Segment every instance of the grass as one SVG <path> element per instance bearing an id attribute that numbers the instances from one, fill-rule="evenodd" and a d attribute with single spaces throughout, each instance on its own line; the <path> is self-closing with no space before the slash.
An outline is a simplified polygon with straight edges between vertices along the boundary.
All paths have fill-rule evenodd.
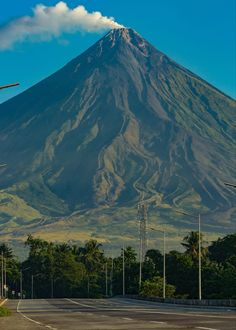
<path id="1" fill-rule="evenodd" d="M 11 311 L 7 308 L 6 307 L 0 306 L 0 317 L 10 316 L 11 315 Z"/>

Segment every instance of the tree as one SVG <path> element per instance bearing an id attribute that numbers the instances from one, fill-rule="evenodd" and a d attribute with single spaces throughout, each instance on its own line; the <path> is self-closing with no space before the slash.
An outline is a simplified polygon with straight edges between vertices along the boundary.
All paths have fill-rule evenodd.
<path id="1" fill-rule="evenodd" d="M 139 268 L 139 264 L 137 261 L 137 254 L 134 249 L 130 246 L 129 246 L 125 248 L 124 253 L 125 276 L 125 290 L 126 294 L 137 294 L 138 292 L 138 284 Z M 120 256 L 114 259 L 114 264 L 113 285 L 113 290 L 115 294 L 122 294 L 123 288 L 123 249 L 121 249 L 121 252 Z"/>
<path id="2" fill-rule="evenodd" d="M 166 257 L 166 277 L 168 282 L 172 284 L 176 287 L 176 294 L 180 297 L 184 297 L 189 296 L 187 297 L 193 298 L 197 297 L 198 287 L 197 266 L 194 262 L 192 258 L 189 254 L 176 251 L 170 251 Z"/>
<path id="3" fill-rule="evenodd" d="M 163 277 L 163 257 L 159 250 L 155 249 L 151 249 L 147 251 L 145 256 L 145 260 L 143 264 L 143 277 L 144 279 L 148 279 L 161 274 Z"/>
<path id="4" fill-rule="evenodd" d="M 6 266 L 6 273 L 8 292 L 8 297 L 11 297 L 11 291 L 18 291 L 19 285 L 20 272 L 19 269 L 19 262 L 15 256 L 14 256 L 12 248 L 10 248 L 7 244 L 3 243 L 0 246 L 0 267 L 1 269 L 2 261 L 2 257 Z"/>
<path id="5" fill-rule="evenodd" d="M 234 264 L 234 266 L 236 266 L 236 262 L 235 258 L 236 254 L 236 233 L 225 236 L 226 237 L 221 238 L 218 238 L 218 240 L 213 242 L 212 243 L 209 247 L 209 256 L 211 260 L 215 260 L 219 263 L 223 263 L 227 261 Z"/>
<path id="6" fill-rule="evenodd" d="M 147 280 L 143 283 L 142 288 L 140 294 L 145 297 L 152 297 L 157 298 L 155 297 L 162 298 L 163 296 L 163 278 L 159 276 L 156 276 L 149 280 Z M 175 289 L 176 291 L 175 286 L 171 285 L 166 283 L 165 291 L 166 293 L 166 297 L 169 298 L 174 297 Z"/>
<path id="7" fill-rule="evenodd" d="M 191 231 L 188 235 L 183 238 L 183 243 L 180 244 L 186 248 L 186 253 L 190 255 L 192 258 L 192 259 L 196 261 L 198 259 L 199 253 L 199 233 L 196 231 Z M 202 256 L 206 256 L 207 252 L 207 249 L 203 247 L 203 236 L 201 233 L 200 237 L 201 243 L 201 252 Z"/>
<path id="8" fill-rule="evenodd" d="M 0 246 L 0 256 L 2 253 L 4 257 L 8 259 L 14 258 L 13 257 L 13 252 L 12 248 L 10 248 L 7 244 L 3 243 Z"/>
<path id="9" fill-rule="evenodd" d="M 85 245 L 84 247 L 79 249 L 78 252 L 78 260 L 84 264 L 86 270 L 87 286 L 87 297 L 94 296 L 98 295 L 101 291 L 99 287 L 98 283 L 101 277 L 101 273 L 103 266 L 105 263 L 104 253 L 101 249 L 102 245 L 95 240 L 89 240 Z"/>

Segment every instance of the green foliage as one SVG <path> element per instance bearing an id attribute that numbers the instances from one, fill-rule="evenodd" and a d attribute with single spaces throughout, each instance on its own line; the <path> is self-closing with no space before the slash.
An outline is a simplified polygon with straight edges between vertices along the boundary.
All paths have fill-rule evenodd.
<path id="1" fill-rule="evenodd" d="M 31 298 L 32 277 L 34 284 L 34 298 L 64 297 L 82 297 L 97 298 L 102 297 L 106 294 L 110 295 L 123 294 L 123 265 L 125 278 L 125 294 L 139 294 L 139 270 L 140 266 L 136 251 L 130 245 L 121 251 L 120 255 L 114 258 L 106 258 L 101 244 L 94 240 L 87 241 L 84 246 L 70 245 L 65 243 L 59 244 L 46 241 L 29 235 L 25 243 L 29 250 L 28 258 L 20 264 L 11 248 L 5 244 L 0 244 L 0 262 L 3 255 L 7 274 L 8 298 L 12 297 L 12 291 L 19 292 L 20 274 L 22 269 L 23 281 L 23 289 L 26 297 Z M 236 289 L 235 242 L 235 233 L 213 242 L 209 247 L 209 253 L 204 253 L 208 249 L 202 248 L 202 288 L 203 298 L 210 299 L 223 299 L 236 298 Z M 171 251 L 166 254 L 166 297 L 198 298 L 198 237 L 195 232 L 191 232 L 184 239 L 185 252 Z M 146 252 L 145 260 L 142 264 L 142 286 L 140 294 L 149 297 L 163 297 L 163 256 L 160 251 L 152 249 Z"/>
<path id="2" fill-rule="evenodd" d="M 148 297 L 155 297 L 162 298 L 163 296 L 163 278 L 160 277 L 160 276 L 156 276 L 149 280 L 147 280 L 143 283 L 142 288 L 140 292 L 141 296 Z M 174 297 L 175 289 L 176 291 L 175 286 L 171 285 L 166 283 L 165 290 L 166 294 L 166 298 L 169 298 Z"/>
<path id="3" fill-rule="evenodd" d="M 160 251 L 159 250 L 151 249 L 152 250 L 148 250 L 145 257 L 145 261 L 143 265 L 143 273 L 144 279 L 145 279 L 160 275 L 160 273 L 163 277 L 163 257 Z"/>
<path id="4" fill-rule="evenodd" d="M 138 292 L 139 270 L 139 264 L 137 261 L 137 254 L 133 248 L 129 246 L 124 249 L 124 255 L 125 277 L 125 293 L 128 294 L 137 294 Z M 123 250 L 122 248 L 120 256 L 114 259 L 114 264 L 113 285 L 113 293 L 116 294 L 122 294 L 123 288 Z"/>
<path id="5" fill-rule="evenodd" d="M 209 248 L 210 258 L 212 260 L 214 260 L 220 263 L 223 263 L 228 260 L 236 266 L 236 233 L 233 234 L 229 235 L 228 235 L 222 238 L 220 238 L 216 241 L 211 244 Z"/>
<path id="6" fill-rule="evenodd" d="M 196 231 L 191 231 L 188 235 L 183 238 L 183 243 L 180 244 L 186 248 L 186 253 L 190 255 L 192 258 L 192 259 L 196 261 L 198 259 L 199 255 L 199 233 Z M 201 243 L 201 255 L 204 256 L 207 254 L 207 249 L 203 247 L 203 236 L 202 233 L 200 237 Z"/>
<path id="7" fill-rule="evenodd" d="M 11 311 L 7 308 L 6 307 L 0 306 L 0 317 L 10 316 L 11 315 Z"/>

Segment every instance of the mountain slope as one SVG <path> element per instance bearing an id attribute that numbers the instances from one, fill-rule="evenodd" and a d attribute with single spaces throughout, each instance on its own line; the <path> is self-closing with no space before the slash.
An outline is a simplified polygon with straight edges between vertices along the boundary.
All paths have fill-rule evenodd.
<path id="1" fill-rule="evenodd" d="M 0 105 L 0 149 L 1 161 L 9 165 L 1 169 L 0 185 L 7 193 L 18 196 L 37 212 L 50 217 L 67 216 L 76 211 L 101 209 L 107 206 L 114 208 L 125 207 L 134 209 L 141 196 L 153 206 L 158 205 L 161 214 L 167 222 L 172 222 L 165 208 L 177 207 L 211 214 L 209 224 L 233 227 L 235 216 L 234 206 L 236 199 L 234 190 L 225 186 L 223 182 L 236 180 L 236 159 L 235 155 L 236 123 L 235 101 L 157 50 L 132 29 L 117 29 L 110 32 L 84 53 L 73 60 L 57 72 L 18 96 Z"/>

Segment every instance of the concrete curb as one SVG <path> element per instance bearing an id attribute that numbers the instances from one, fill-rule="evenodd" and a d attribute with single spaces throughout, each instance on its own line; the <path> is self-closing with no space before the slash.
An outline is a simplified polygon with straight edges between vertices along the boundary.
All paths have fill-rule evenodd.
<path id="1" fill-rule="evenodd" d="M 4 305 L 7 301 L 9 299 L 7 298 L 3 300 L 0 304 L 0 306 Z"/>

